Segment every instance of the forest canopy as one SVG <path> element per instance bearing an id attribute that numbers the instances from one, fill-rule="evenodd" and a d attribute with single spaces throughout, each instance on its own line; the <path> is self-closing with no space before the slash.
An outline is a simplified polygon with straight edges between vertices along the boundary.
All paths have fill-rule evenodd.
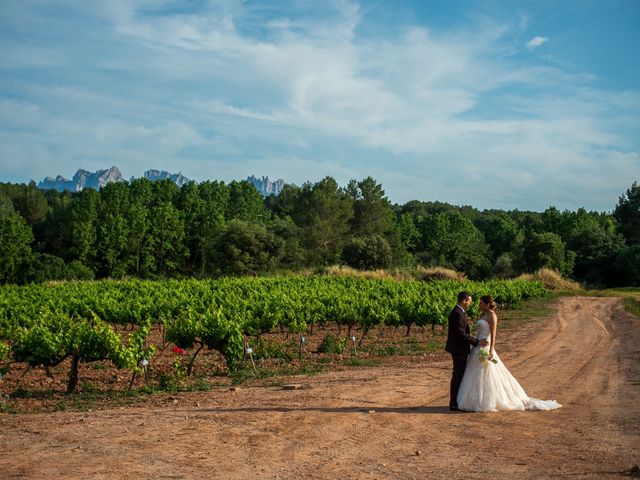
<path id="1" fill-rule="evenodd" d="M 38 189 L 35 184 L 0 184 L 0 283 L 26 283 L 60 279 L 202 277 L 230 275 L 258 275 L 343 264 L 360 269 L 384 269 L 419 265 L 449 267 L 464 273 L 473 279 L 508 278 L 547 267 L 592 286 L 640 286 L 640 187 L 636 182 L 621 196 L 611 213 L 547 209 L 543 212 L 484 210 L 438 202 L 411 201 L 401 205 L 390 203 L 381 184 L 370 177 L 340 187 L 333 178 L 327 177 L 317 182 L 285 186 L 278 196 L 263 197 L 250 182 L 195 181 L 179 187 L 169 179 L 155 182 L 143 179 L 108 184 L 99 191 L 91 189 L 75 192 Z"/>

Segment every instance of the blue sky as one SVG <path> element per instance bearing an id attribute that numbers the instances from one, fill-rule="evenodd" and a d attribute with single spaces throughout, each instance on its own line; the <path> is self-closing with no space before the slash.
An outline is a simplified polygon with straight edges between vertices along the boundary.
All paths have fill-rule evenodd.
<path id="1" fill-rule="evenodd" d="M 41 0 L 1 0 L 0 5 L 0 181 L 25 182 L 59 174 L 71 177 L 79 167 L 93 171 L 117 165 L 127 179 L 153 167 L 181 173 L 195 180 L 216 179 L 227 181 L 265 175 L 299 185 L 331 175 L 341 184 L 371 176 L 383 184 L 390 201 L 435 200 L 484 208 L 542 210 L 548 207 L 610 211 L 640 172 L 640 0 L 467 1 L 289 1 Z"/>

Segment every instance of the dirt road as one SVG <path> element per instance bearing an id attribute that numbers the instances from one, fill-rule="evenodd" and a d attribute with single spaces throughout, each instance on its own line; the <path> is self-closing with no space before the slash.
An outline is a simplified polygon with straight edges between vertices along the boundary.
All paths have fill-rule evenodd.
<path id="1" fill-rule="evenodd" d="M 354 368 L 344 371 L 290 379 L 306 388 L 291 391 L 260 387 L 176 395 L 163 407 L 129 407 L 91 412 L 0 415 L 0 478 L 51 478 L 146 479 L 151 478 L 296 479 L 581 478 L 623 478 L 638 475 L 632 467 L 640 463 L 640 319 L 626 313 L 618 299 L 574 297 L 558 300 L 556 313 L 548 319 L 512 330 L 499 337 L 497 349 L 505 363 L 530 396 L 558 400 L 564 408 L 546 412 L 450 413 L 447 409 L 450 362 L 444 355 L 435 363 L 405 367 Z"/>

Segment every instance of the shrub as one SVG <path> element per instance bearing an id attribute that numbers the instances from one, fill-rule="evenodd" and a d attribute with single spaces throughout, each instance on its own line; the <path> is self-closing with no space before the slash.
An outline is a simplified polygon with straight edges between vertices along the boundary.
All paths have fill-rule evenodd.
<path id="1" fill-rule="evenodd" d="M 338 340 L 333 334 L 329 333 L 323 339 L 318 348 L 317 353 L 340 354 L 343 352 L 346 345 L 347 338 L 345 337 Z"/>
<path id="2" fill-rule="evenodd" d="M 367 236 L 354 238 L 344 246 L 342 257 L 345 262 L 352 267 L 365 270 L 366 269 L 384 268 L 389 266 L 393 260 L 392 255 L 391 248 L 388 241 L 383 237 L 379 235 L 369 235 Z"/>

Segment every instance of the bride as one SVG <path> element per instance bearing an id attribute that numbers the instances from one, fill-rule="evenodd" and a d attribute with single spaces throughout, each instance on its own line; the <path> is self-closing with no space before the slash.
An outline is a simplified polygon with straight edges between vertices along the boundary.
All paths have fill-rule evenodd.
<path id="1" fill-rule="evenodd" d="M 486 339 L 490 341 L 490 347 L 473 347 L 470 353 L 467 365 L 457 398 L 458 408 L 462 410 L 471 411 L 533 410 L 547 410 L 561 408 L 560 404 L 554 400 L 541 400 L 529 397 L 524 390 L 503 364 L 494 349 L 497 329 L 497 317 L 495 311 L 496 305 L 491 295 L 486 295 L 480 298 L 479 307 L 482 313 L 478 321 L 478 339 Z"/>

